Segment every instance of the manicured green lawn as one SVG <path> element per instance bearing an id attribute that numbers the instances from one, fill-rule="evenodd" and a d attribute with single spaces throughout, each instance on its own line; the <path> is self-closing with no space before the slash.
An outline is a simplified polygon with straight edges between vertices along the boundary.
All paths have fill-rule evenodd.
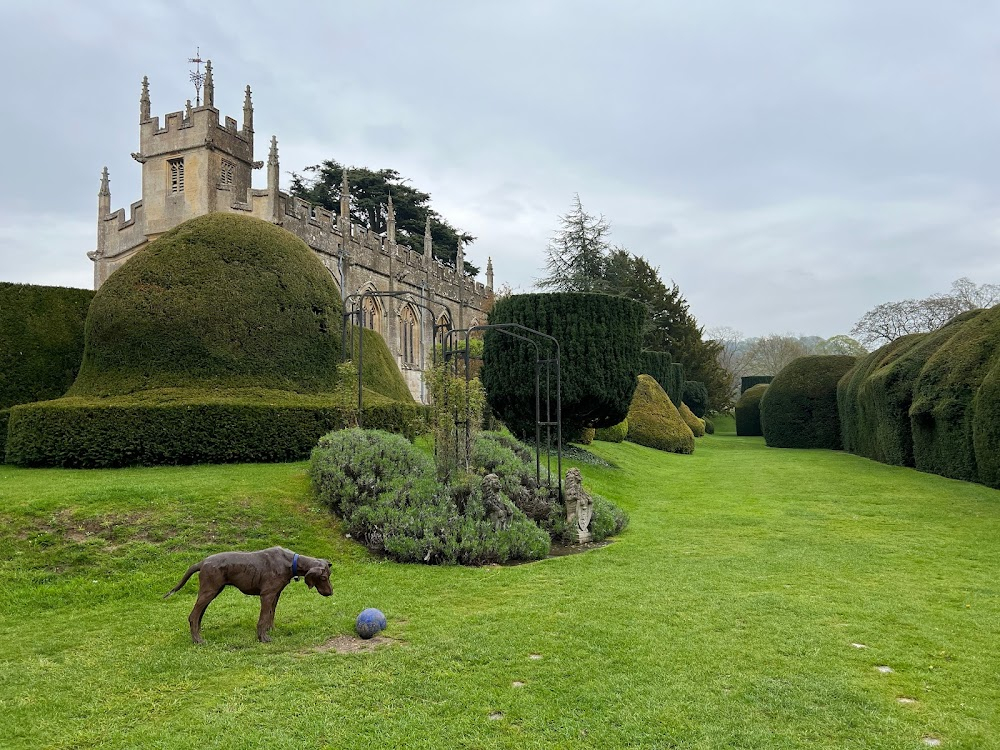
<path id="1" fill-rule="evenodd" d="M 627 533 L 605 549 L 516 567 L 475 569 L 406 566 L 374 560 L 357 548 L 311 500 L 303 464 L 80 471 L 0 469 L 0 748 L 622 747 L 701 748 L 918 748 L 931 736 L 948 748 L 1000 748 L 1000 492 L 834 452 L 767 449 L 760 439 L 719 434 L 698 440 L 694 456 L 664 454 L 629 444 L 592 446 L 619 469 L 582 468 L 588 487 L 620 503 L 633 517 Z M 190 564 L 212 551 L 273 545 L 334 560 L 334 596 L 327 600 L 294 583 L 281 598 L 271 645 L 255 643 L 256 600 L 228 590 L 207 610 L 204 648 L 191 645 L 186 624 L 197 579 L 168 601 L 161 598 Z M 369 652 L 343 654 L 319 648 L 331 638 L 350 634 L 355 614 L 372 605 L 388 614 L 391 643 Z"/>

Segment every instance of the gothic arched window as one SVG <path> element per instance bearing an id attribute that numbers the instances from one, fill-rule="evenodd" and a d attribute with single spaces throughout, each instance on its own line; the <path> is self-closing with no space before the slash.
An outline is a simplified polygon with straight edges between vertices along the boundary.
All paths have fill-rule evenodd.
<path id="1" fill-rule="evenodd" d="M 417 319 L 412 307 L 408 305 L 400 312 L 399 328 L 400 342 L 399 350 L 403 364 L 415 364 L 418 358 L 420 342 L 420 334 Z"/>
<path id="2" fill-rule="evenodd" d="M 381 333 L 382 329 L 382 319 L 381 310 L 376 299 L 372 297 L 365 297 L 362 302 L 361 310 L 362 314 L 362 326 Z"/>

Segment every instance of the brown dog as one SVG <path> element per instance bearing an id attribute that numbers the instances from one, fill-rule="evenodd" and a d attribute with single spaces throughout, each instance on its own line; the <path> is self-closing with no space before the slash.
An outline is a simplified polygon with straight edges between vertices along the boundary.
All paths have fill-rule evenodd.
<path id="1" fill-rule="evenodd" d="M 197 599 L 189 618 L 192 639 L 196 643 L 205 643 L 200 634 L 201 621 L 206 608 L 226 586 L 231 585 L 247 595 L 260 596 L 261 609 L 257 627 L 257 635 L 260 642 L 270 642 L 267 632 L 272 627 L 277 603 L 284 588 L 294 579 L 304 575 L 306 585 L 324 596 L 333 595 L 330 580 L 331 564 L 326 560 L 302 556 L 281 547 L 273 547 L 268 549 L 254 552 L 224 552 L 212 555 L 190 567 L 176 586 L 163 597 L 166 598 L 181 589 L 194 573 L 199 572 L 199 587 Z"/>

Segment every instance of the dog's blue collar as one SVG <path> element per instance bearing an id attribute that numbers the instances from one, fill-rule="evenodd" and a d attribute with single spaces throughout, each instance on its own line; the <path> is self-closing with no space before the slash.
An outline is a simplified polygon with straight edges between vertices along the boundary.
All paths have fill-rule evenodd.
<path id="1" fill-rule="evenodd" d="M 297 571 L 297 563 L 299 556 L 297 553 L 293 553 L 292 564 L 292 575 L 293 579 L 297 579 L 298 576 Z"/>

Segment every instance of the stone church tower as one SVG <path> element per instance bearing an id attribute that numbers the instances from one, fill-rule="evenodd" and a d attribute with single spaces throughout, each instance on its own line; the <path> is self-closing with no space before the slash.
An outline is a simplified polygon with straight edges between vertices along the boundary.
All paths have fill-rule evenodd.
<path id="1" fill-rule="evenodd" d="M 229 116 L 222 119 L 214 104 L 215 86 L 211 61 L 206 64 L 203 104 L 165 115 L 163 122 L 152 116 L 148 79 L 143 77 L 139 108 L 140 146 L 132 156 L 142 167 L 142 199 L 131 204 L 128 219 L 123 209 L 112 212 L 108 168 L 102 171 L 99 193 L 97 247 L 88 255 L 95 265 L 94 285 L 97 290 L 109 276 L 155 238 L 186 220 L 215 211 L 243 213 L 275 223 L 303 239 L 325 264 L 348 306 L 358 301 L 361 324 L 381 332 L 415 398 L 424 398 L 422 371 L 430 364 L 434 325 L 463 329 L 486 322 L 486 312 L 493 300 L 493 265 L 488 261 L 485 286 L 464 274 L 464 252 L 460 244 L 455 268 L 433 257 L 429 223 L 425 234 L 422 253 L 396 243 L 394 210 L 389 199 L 387 232 L 381 236 L 349 221 L 350 188 L 345 177 L 338 215 L 280 191 L 277 139 L 272 136 L 267 164 L 267 188 L 252 189 L 252 172 L 265 164 L 254 160 L 253 109 L 250 86 L 245 89 L 242 126 Z M 358 300 L 359 293 L 391 293 L 395 296 L 373 296 Z"/>

